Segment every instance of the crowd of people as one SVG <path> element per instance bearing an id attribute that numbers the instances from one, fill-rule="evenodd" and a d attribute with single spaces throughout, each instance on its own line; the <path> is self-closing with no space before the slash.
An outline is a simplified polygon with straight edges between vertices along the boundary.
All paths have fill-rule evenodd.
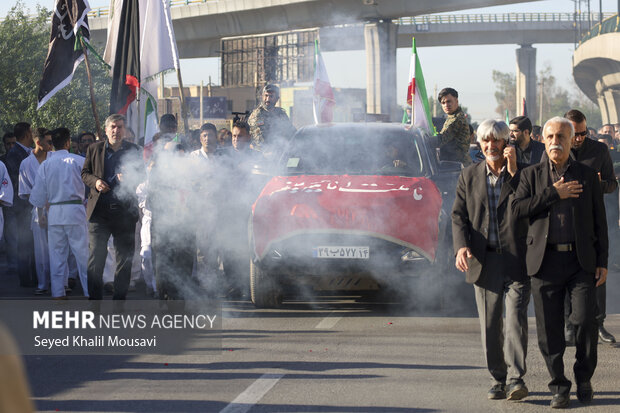
<path id="1" fill-rule="evenodd" d="M 574 370 L 577 399 L 584 404 L 592 402 L 594 392 L 591 380 L 597 365 L 597 342 L 615 343 L 615 337 L 605 329 L 606 303 L 606 284 L 608 261 L 617 266 L 617 254 L 609 255 L 609 245 L 615 248 L 618 237 L 618 185 L 613 165 L 620 155 L 615 149 L 620 141 L 620 125 L 604 125 L 597 131 L 588 127 L 585 114 L 573 108 L 561 117 L 552 117 L 541 127 L 534 126 L 526 116 L 519 116 L 509 121 L 485 120 L 473 134 L 469 152 L 471 164 L 459 176 L 452 213 L 452 227 L 456 266 L 474 286 L 480 325 L 483 350 L 492 382 L 488 399 L 521 400 L 530 394 L 525 382 L 528 333 L 527 307 L 533 297 L 539 348 L 551 377 L 548 387 L 553 396 L 550 404 L 553 409 L 569 407 L 571 382 L 565 375 L 563 356 L 567 345 L 576 347 Z M 463 147 L 457 157 L 452 150 L 444 159 L 455 159 L 467 153 Z"/>
<path id="2" fill-rule="evenodd" d="M 6 153 L 0 161 L 0 220 L 0 238 L 8 271 L 16 274 L 21 287 L 33 288 L 34 295 L 50 295 L 55 299 L 65 299 L 79 285 L 83 294 L 91 300 L 101 300 L 105 293 L 120 302 L 137 283 L 143 283 L 146 294 L 164 299 L 184 299 L 202 291 L 241 296 L 248 294 L 249 252 L 247 245 L 247 228 L 250 206 L 262 187 L 251 173 L 255 165 L 276 158 L 268 142 L 280 140 L 278 122 L 285 121 L 287 133 L 295 131 L 287 117 L 283 119 L 275 104 L 279 97 L 279 89 L 271 85 L 264 90 L 260 116 L 254 118 L 255 137 L 253 142 L 250 123 L 242 120 L 236 121 L 230 130 L 207 123 L 185 135 L 178 134 L 176 116 L 167 113 L 161 117 L 158 132 L 147 150 L 136 143 L 135 135 L 122 115 L 110 115 L 105 122 L 105 138 L 97 140 L 94 133 L 84 132 L 73 139 L 67 128 L 33 130 L 26 121 L 14 125 L 12 133 L 5 134 L 3 142 Z M 271 122 L 269 110 L 278 110 L 277 122 Z"/>
<path id="3" fill-rule="evenodd" d="M 182 137 L 177 131 L 177 119 L 171 114 L 163 115 L 149 151 L 139 146 L 123 115 L 113 114 L 105 120 L 105 138 L 97 140 L 93 133 L 80 133 L 74 141 L 66 128 L 32 130 L 30 124 L 21 121 L 2 139 L 7 153 L 0 160 L 0 236 L 5 246 L 8 270 L 17 273 L 21 286 L 33 288 L 33 293 L 64 300 L 78 281 L 85 297 L 98 302 L 107 291 L 120 304 L 134 284 L 142 281 L 148 294 L 163 299 L 191 299 L 197 294 L 213 293 L 240 296 L 248 294 L 249 253 L 247 229 L 250 207 L 264 183 L 252 171 L 257 163 L 276 159 L 282 142 L 296 131 L 283 110 L 275 106 L 280 90 L 271 84 L 262 91 L 262 102 L 246 121 L 236 121 L 229 132 L 208 123 Z M 551 376 L 552 408 L 568 407 L 571 383 L 564 374 L 563 354 L 567 345 L 576 345 L 575 376 L 579 401 L 589 403 L 594 395 L 591 380 L 597 363 L 597 340 L 612 343 L 616 338 L 604 328 L 609 243 L 618 239 L 618 186 L 613 162 L 620 159 L 620 125 L 604 125 L 597 131 L 588 127 L 585 115 L 576 109 L 548 120 L 541 128 L 522 115 L 509 121 L 484 120 L 474 132 L 458 102 L 458 91 L 446 87 L 437 96 L 447 117 L 437 139 L 439 160 L 459 161 L 467 167 L 460 172 L 452 214 L 452 232 L 456 266 L 474 286 L 484 352 L 493 383 L 488 398 L 519 400 L 529 395 L 525 383 L 527 348 L 527 306 L 533 296 L 540 350 Z"/>

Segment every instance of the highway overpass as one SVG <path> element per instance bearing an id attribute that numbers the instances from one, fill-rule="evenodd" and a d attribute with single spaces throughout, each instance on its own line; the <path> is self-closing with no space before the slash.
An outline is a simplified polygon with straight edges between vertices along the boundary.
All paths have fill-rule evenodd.
<path id="1" fill-rule="evenodd" d="M 524 97 L 529 101 L 534 100 L 536 83 L 535 63 L 536 53 L 532 43 L 576 43 L 574 15 L 570 13 L 485 15 L 431 16 L 426 14 L 524 2 L 526 0 L 415 0 L 256 0 L 252 1 L 234 0 L 172 0 L 171 12 L 180 58 L 219 57 L 220 41 L 225 37 L 270 33 L 298 29 L 318 28 L 322 51 L 366 49 L 367 59 L 367 107 L 369 113 L 396 113 L 396 81 L 395 64 L 397 47 L 410 47 L 412 36 L 416 36 L 419 47 L 468 44 L 518 44 L 523 46 L 517 50 L 517 102 Z M 93 43 L 103 46 L 105 42 L 108 9 L 102 8 L 93 11 L 89 20 Z"/>
<path id="2" fill-rule="evenodd" d="M 616 14 L 593 28 L 590 34 L 585 36 L 584 40 L 580 43 L 573 56 L 573 75 L 578 86 L 592 101 L 598 103 L 602 116 L 603 123 L 620 123 L 620 17 Z"/>

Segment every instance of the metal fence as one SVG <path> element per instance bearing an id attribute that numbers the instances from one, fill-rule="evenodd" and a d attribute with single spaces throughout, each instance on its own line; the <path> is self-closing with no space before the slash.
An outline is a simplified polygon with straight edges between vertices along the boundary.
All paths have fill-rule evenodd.
<path id="1" fill-rule="evenodd" d="M 587 33 L 585 33 L 582 37 L 579 43 L 580 44 L 592 38 L 602 34 L 618 32 L 620 31 L 620 17 L 617 13 L 603 20 L 601 23 L 594 25 Z"/>
<path id="2" fill-rule="evenodd" d="M 169 0 L 170 6 L 173 7 L 193 5 L 193 4 L 214 3 L 222 0 Z M 89 12 L 88 17 L 105 17 L 109 16 L 110 12 L 109 7 L 101 7 L 93 9 Z"/>
<path id="3" fill-rule="evenodd" d="M 504 13 L 500 14 L 458 14 L 426 15 L 393 19 L 395 23 L 404 25 L 427 24 L 456 24 L 479 23 L 501 23 L 524 22 L 572 22 L 576 21 L 585 22 L 598 22 L 601 18 L 601 13 L 576 13 Z M 602 13 L 602 18 L 606 19 L 615 15 L 615 13 Z"/>

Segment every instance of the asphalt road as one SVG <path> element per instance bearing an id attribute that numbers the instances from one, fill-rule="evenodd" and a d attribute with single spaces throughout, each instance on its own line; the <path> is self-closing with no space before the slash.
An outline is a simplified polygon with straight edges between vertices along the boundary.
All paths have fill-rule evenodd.
<path id="1" fill-rule="evenodd" d="M 443 317 L 442 309 L 432 312 L 413 308 L 409 302 L 388 303 L 377 300 L 370 302 L 349 297 L 321 296 L 312 303 L 299 300 L 286 302 L 283 308 L 276 310 L 257 310 L 247 301 L 224 302 L 222 352 L 214 355 L 204 355 L 192 348 L 177 356 L 24 356 L 34 400 L 39 411 L 52 412 L 384 412 L 538 412 L 549 408 L 550 394 L 547 388 L 548 375 L 537 346 L 534 319 L 530 318 L 530 332 L 527 383 L 531 396 L 520 402 L 488 401 L 485 394 L 490 386 L 489 374 L 484 367 L 477 318 L 465 313 L 462 317 Z M 593 380 L 596 400 L 586 408 L 577 401 L 573 390 L 571 408 L 586 412 L 620 412 L 620 346 L 599 344 L 599 365 Z M 620 273 L 610 273 L 607 328 L 620 337 Z M 565 359 L 570 377 L 575 348 L 568 348 Z M 15 289 L 0 291 L 0 297 L 16 298 L 23 294 Z"/>

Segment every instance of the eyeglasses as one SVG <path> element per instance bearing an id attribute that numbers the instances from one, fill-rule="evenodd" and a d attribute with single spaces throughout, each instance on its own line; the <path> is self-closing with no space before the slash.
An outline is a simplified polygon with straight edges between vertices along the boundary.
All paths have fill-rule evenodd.
<path id="1" fill-rule="evenodd" d="M 579 132 L 575 132 L 575 136 L 580 136 L 585 137 L 590 133 L 587 130 L 585 131 Z"/>

